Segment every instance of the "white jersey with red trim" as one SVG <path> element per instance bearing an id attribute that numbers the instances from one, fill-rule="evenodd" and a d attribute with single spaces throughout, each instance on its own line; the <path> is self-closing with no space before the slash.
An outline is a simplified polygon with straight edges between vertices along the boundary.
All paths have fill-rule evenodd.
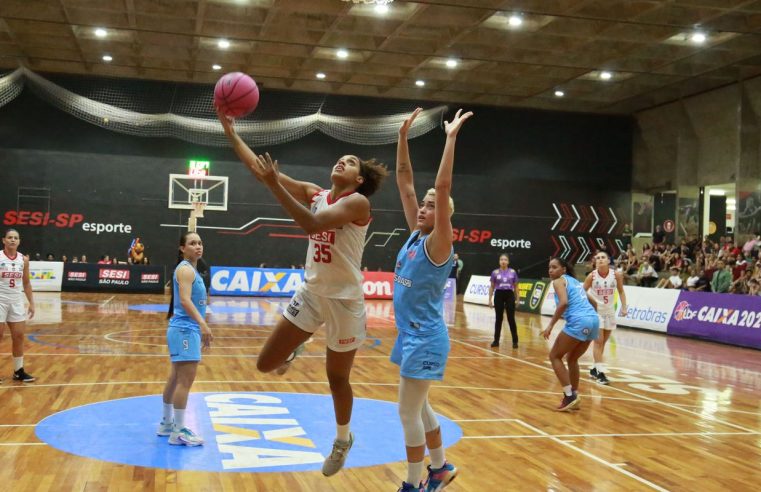
<path id="1" fill-rule="evenodd" d="M 17 252 L 15 257 L 12 258 L 6 255 L 5 251 L 0 248 L 0 297 L 7 300 L 15 300 L 23 295 L 23 283 L 24 257 L 21 253 Z"/>
<path id="2" fill-rule="evenodd" d="M 597 312 L 608 314 L 615 311 L 615 296 L 617 289 L 617 281 L 615 271 L 611 268 L 606 276 L 602 276 L 597 269 L 593 270 L 592 275 L 592 283 L 590 292 L 597 302 L 598 306 Z"/>
<path id="3" fill-rule="evenodd" d="M 369 220 L 365 224 L 350 223 L 338 228 L 310 235 L 305 265 L 305 280 L 307 290 L 317 295 L 337 299 L 363 299 L 361 262 L 364 249 L 365 239 L 369 224 Z M 321 190 L 312 197 L 310 206 L 313 213 L 323 211 L 333 206 L 341 199 L 351 194 L 340 195 L 334 202 L 330 196 L 330 190 Z"/>

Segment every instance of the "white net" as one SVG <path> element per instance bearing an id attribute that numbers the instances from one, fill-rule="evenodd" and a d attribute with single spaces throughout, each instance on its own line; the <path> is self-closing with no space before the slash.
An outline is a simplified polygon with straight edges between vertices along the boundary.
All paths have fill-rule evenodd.
<path id="1" fill-rule="evenodd" d="M 14 99 L 25 86 L 41 99 L 78 118 L 109 130 L 142 137 L 172 137 L 203 145 L 226 146 L 228 142 L 219 123 L 213 115 L 212 88 L 208 86 L 163 86 L 147 81 L 121 81 L 113 79 L 62 79 L 61 86 L 23 67 L 0 78 L 0 107 Z M 256 147 L 275 145 L 297 140 L 315 131 L 320 131 L 338 140 L 361 145 L 383 145 L 397 142 L 398 129 L 402 121 L 413 109 L 410 102 L 397 104 L 399 113 L 370 117 L 345 114 L 325 114 L 331 108 L 347 114 L 351 112 L 350 104 L 331 101 L 324 95 L 290 94 L 286 95 L 266 93 L 265 98 L 271 96 L 280 101 L 278 106 L 271 104 L 269 108 L 258 108 L 254 116 L 236 121 L 236 131 L 250 145 Z M 408 133 L 410 138 L 416 138 L 440 126 L 446 106 L 437 106 L 423 110 Z M 280 119 L 257 119 L 274 115 L 292 114 L 297 116 Z M 386 110 L 394 105 L 385 104 Z"/>

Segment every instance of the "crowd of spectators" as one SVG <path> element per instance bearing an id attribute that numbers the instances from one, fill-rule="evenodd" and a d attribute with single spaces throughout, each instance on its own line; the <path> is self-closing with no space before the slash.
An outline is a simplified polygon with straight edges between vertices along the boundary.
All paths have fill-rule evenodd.
<path id="1" fill-rule="evenodd" d="M 40 253 L 35 253 L 31 260 L 34 261 L 60 261 L 64 263 L 89 263 L 88 259 L 86 255 L 76 256 L 68 257 L 70 256 L 64 254 L 59 257 L 52 253 L 47 253 L 44 258 Z M 103 255 L 94 263 L 101 264 L 133 264 L 132 257 L 127 256 L 125 260 L 118 259 L 117 257 L 112 257 L 109 255 Z M 150 264 L 148 257 L 144 257 L 142 264 Z"/>
<path id="2" fill-rule="evenodd" d="M 623 273 L 628 283 L 648 287 L 682 289 L 686 290 L 761 296 L 761 235 L 757 234 L 742 244 L 736 243 L 732 237 L 720 237 L 718 242 L 707 239 L 683 238 L 676 244 L 667 244 L 661 234 L 654 235 L 655 241 L 651 244 L 645 243 L 638 252 L 631 244 L 615 260 L 616 269 Z"/>

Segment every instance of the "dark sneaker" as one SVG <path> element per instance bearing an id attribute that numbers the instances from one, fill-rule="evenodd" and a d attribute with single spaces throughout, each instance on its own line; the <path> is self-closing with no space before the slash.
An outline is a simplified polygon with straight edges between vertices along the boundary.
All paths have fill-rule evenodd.
<path id="1" fill-rule="evenodd" d="M 518 342 L 516 341 L 515 340 L 512 344 L 512 348 L 515 349 L 519 348 L 518 347 Z"/>
<path id="2" fill-rule="evenodd" d="M 579 404 L 580 399 L 577 394 L 573 394 L 570 396 L 564 395 L 561 404 L 557 407 L 557 411 L 569 411 L 575 406 Z"/>
<path id="3" fill-rule="evenodd" d="M 441 491 L 449 485 L 456 477 L 458 473 L 458 469 L 450 463 L 445 463 L 442 468 L 435 470 L 431 469 L 430 464 L 428 467 L 428 477 L 425 484 L 426 485 L 425 492 L 437 492 Z"/>
<path id="4" fill-rule="evenodd" d="M 597 382 L 602 385 L 609 385 L 609 381 L 604 372 L 598 372 L 597 377 Z"/>
<path id="5" fill-rule="evenodd" d="M 396 491 L 399 492 L 425 492 L 425 488 L 423 484 L 421 483 L 417 486 L 410 484 L 406 482 L 403 482 L 401 487 Z"/>
<path id="6" fill-rule="evenodd" d="M 13 373 L 13 380 L 15 381 L 30 382 L 34 382 L 36 378 L 29 374 L 25 372 L 23 367 Z"/>
<path id="7" fill-rule="evenodd" d="M 499 347 L 499 342 L 497 341 L 495 341 L 491 343 L 491 347 L 494 348 Z"/>
<path id="8" fill-rule="evenodd" d="M 593 367 L 589 372 L 590 374 L 590 378 L 596 380 L 597 380 L 598 374 L 598 373 L 597 369 Z"/>

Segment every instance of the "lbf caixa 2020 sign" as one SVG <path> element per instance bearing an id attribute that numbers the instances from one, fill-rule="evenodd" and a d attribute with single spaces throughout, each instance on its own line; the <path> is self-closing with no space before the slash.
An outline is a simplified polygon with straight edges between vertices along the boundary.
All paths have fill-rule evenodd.
<path id="1" fill-rule="evenodd" d="M 668 325 L 668 335 L 697 337 L 734 345 L 738 345 L 756 348 L 761 348 L 761 297 L 684 291 L 680 294 Z"/>

